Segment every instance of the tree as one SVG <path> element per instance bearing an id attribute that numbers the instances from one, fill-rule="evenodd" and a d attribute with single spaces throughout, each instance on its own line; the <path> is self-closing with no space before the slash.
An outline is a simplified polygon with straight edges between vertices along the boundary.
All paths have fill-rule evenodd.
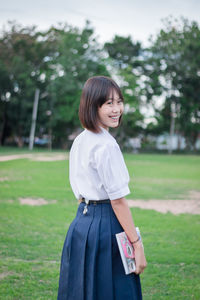
<path id="1" fill-rule="evenodd" d="M 167 127 L 171 134 L 175 131 L 185 136 L 188 148 L 194 148 L 196 140 L 200 131 L 200 73 L 199 69 L 200 63 L 200 28 L 196 22 L 190 22 L 186 19 L 176 20 L 169 18 L 164 20 L 165 27 L 161 30 L 154 40 L 151 40 L 152 46 L 146 50 L 146 58 L 143 67 L 143 72 L 146 76 L 145 85 L 143 92 L 149 101 L 155 102 L 155 96 L 160 96 L 165 99 L 163 107 L 160 112 L 160 125 Z"/>
<path id="2" fill-rule="evenodd" d="M 84 83 L 89 76 L 100 74 L 105 75 L 109 75 L 104 64 L 101 61 L 101 50 L 94 36 L 93 28 L 91 28 L 90 23 L 86 22 L 85 28 L 81 29 L 64 24 L 57 27 L 52 27 L 48 30 L 44 32 L 37 31 L 35 26 L 31 27 L 24 27 L 15 23 L 10 23 L 8 31 L 3 31 L 0 40 L 0 63 L 1 67 L 0 76 L 1 88 L 0 105 L 2 108 L 0 116 L 3 120 L 1 128 L 1 142 L 3 143 L 8 136 L 16 136 L 19 146 L 23 144 L 23 137 L 29 136 L 34 95 L 36 89 L 40 89 L 41 100 L 39 103 L 37 124 L 36 131 L 37 135 L 42 134 L 49 134 L 50 140 L 49 147 L 52 141 L 56 145 L 64 145 L 67 140 L 67 136 L 75 129 L 80 126 L 78 118 L 78 109 L 81 91 Z"/>
<path id="3" fill-rule="evenodd" d="M 52 111 L 50 123 L 54 144 L 66 147 L 68 143 L 67 137 L 76 129 L 80 127 L 80 124 L 78 116 L 78 111 L 81 93 L 84 84 L 88 77 L 101 74 L 109 76 L 109 74 L 101 60 L 101 49 L 98 44 L 94 35 L 94 30 L 87 21 L 85 27 L 81 30 L 78 28 L 64 24 L 60 29 L 52 28 L 47 32 L 56 39 L 56 47 L 55 52 L 57 54 L 51 62 L 50 66 L 50 70 L 47 75 L 49 82 L 47 89 L 49 97 L 49 110 Z"/>
<path id="4" fill-rule="evenodd" d="M 29 133 L 34 93 L 36 88 L 42 88 L 42 82 L 40 78 L 42 72 L 42 68 L 45 68 L 45 63 L 44 58 L 47 54 L 47 50 L 44 46 L 43 42 L 38 40 L 38 34 L 35 27 L 24 27 L 11 21 L 9 24 L 9 30 L 3 31 L 0 40 L 0 59 L 1 69 L 0 76 L 1 88 L 0 103 L 3 113 L 3 125 L 1 128 L 1 144 L 4 144 L 5 138 L 11 135 L 15 136 L 19 146 L 23 145 L 22 136 L 27 136 Z"/>
<path id="5" fill-rule="evenodd" d="M 105 49 L 107 50 L 110 57 L 114 60 L 116 64 L 119 69 L 124 69 L 130 65 L 133 67 L 138 65 L 138 57 L 141 53 L 141 45 L 139 42 L 133 43 L 133 42 L 130 36 L 126 37 L 115 35 L 115 36 L 111 42 L 106 42 L 104 45 Z"/>

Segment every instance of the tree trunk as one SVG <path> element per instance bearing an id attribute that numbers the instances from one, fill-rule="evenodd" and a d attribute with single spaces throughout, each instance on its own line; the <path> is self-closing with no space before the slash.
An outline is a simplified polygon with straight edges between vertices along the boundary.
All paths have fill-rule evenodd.
<path id="1" fill-rule="evenodd" d="M 170 127 L 170 135 L 169 144 L 168 153 L 171 154 L 172 154 L 173 148 L 173 144 L 172 146 L 173 141 L 173 137 L 175 130 L 175 104 L 173 101 L 171 104 L 171 112 Z"/>
<path id="2" fill-rule="evenodd" d="M 48 131 L 48 149 L 51 150 L 52 150 L 52 131 L 51 126 Z"/>
<path id="3" fill-rule="evenodd" d="M 197 151 L 196 144 L 198 136 L 198 132 L 193 132 L 191 136 L 191 140 L 193 149 L 195 152 Z"/>
<path id="4" fill-rule="evenodd" d="M 5 102 L 6 103 L 2 106 L 4 106 L 3 115 L 2 125 L 1 126 L 2 128 L 0 132 L 0 145 L 4 145 L 5 140 L 6 136 L 6 132 L 7 116 L 6 110 L 7 106 L 7 103 Z"/>
<path id="5" fill-rule="evenodd" d="M 37 118 L 37 114 L 39 98 L 40 90 L 37 88 L 35 92 L 35 95 L 33 108 L 32 121 L 30 133 L 29 144 L 29 149 L 31 150 L 33 149 L 35 133 L 36 123 Z"/>

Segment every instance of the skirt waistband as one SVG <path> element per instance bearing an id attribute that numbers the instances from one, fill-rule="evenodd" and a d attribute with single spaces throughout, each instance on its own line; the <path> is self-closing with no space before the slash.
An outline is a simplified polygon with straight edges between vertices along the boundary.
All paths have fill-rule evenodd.
<path id="1" fill-rule="evenodd" d="M 96 204 L 110 203 L 110 199 L 96 200 L 85 200 L 85 198 L 81 198 L 80 201 L 87 204 L 87 205 L 91 204 L 98 205 Z"/>

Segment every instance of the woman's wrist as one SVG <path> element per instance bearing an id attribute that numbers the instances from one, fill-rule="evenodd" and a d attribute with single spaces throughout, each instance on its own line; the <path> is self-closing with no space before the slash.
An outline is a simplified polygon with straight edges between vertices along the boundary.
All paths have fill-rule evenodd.
<path id="1" fill-rule="evenodd" d="M 134 243 L 135 245 L 140 239 L 139 235 L 136 240 L 131 242 L 131 243 L 134 247 Z"/>
<path id="2" fill-rule="evenodd" d="M 135 249 L 139 249 L 143 248 L 143 246 L 141 240 L 138 241 L 138 242 L 133 245 L 134 250 Z"/>
<path id="3" fill-rule="evenodd" d="M 132 245 L 134 249 L 139 248 L 143 247 L 142 246 L 141 239 L 139 236 L 135 241 L 131 242 Z"/>

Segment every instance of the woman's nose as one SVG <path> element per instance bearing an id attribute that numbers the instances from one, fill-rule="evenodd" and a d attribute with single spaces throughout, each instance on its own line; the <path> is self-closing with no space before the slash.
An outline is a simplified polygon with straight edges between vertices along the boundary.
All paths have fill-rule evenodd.
<path id="1" fill-rule="evenodd" d="M 112 108 L 113 112 L 120 112 L 120 108 L 119 105 L 113 105 L 113 110 Z"/>

